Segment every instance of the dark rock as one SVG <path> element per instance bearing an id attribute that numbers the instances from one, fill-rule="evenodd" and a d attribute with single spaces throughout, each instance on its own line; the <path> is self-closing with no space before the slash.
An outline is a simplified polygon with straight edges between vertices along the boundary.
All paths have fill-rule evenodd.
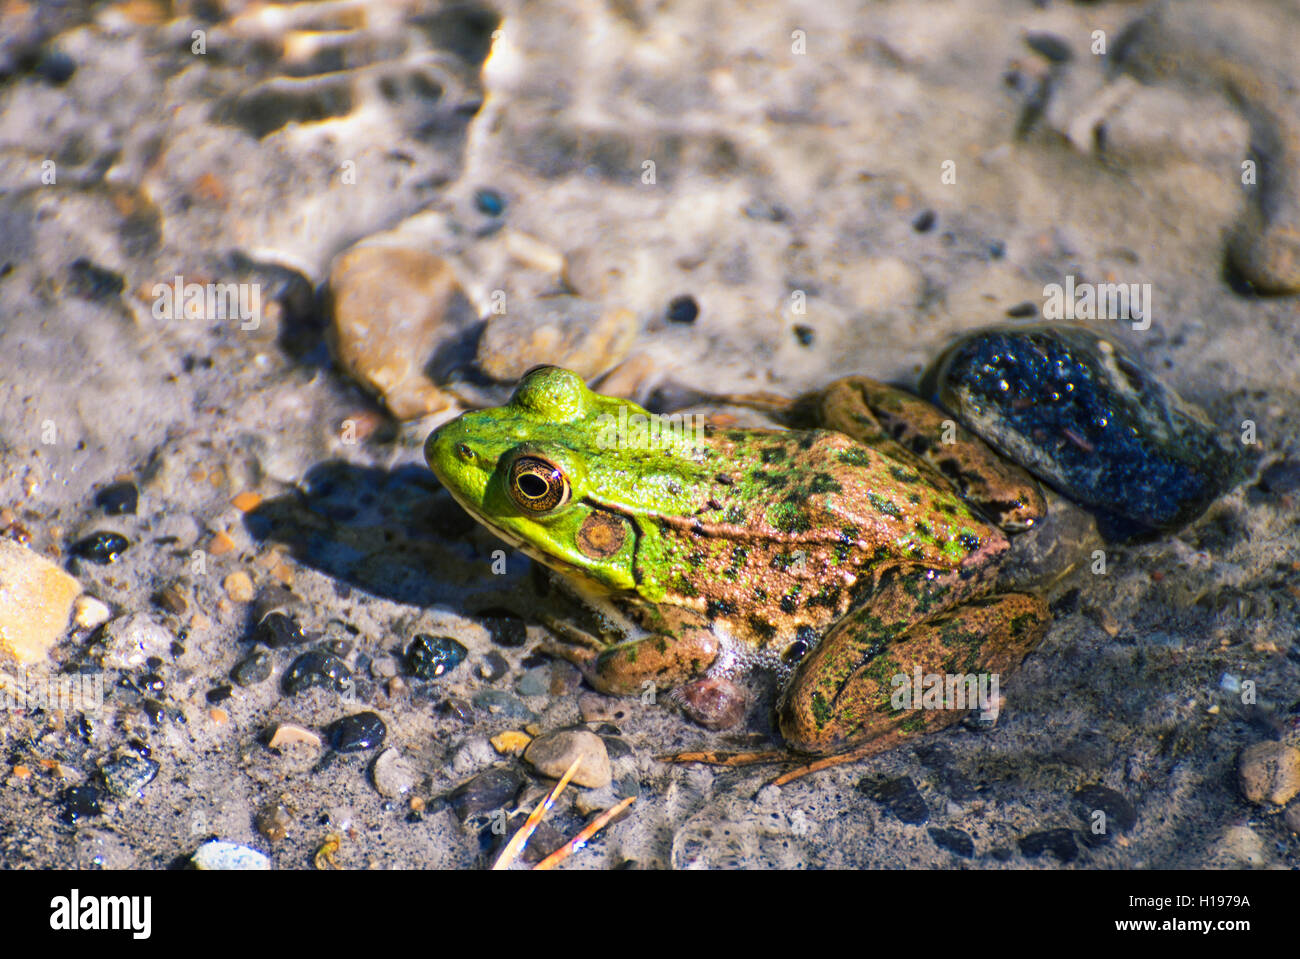
<path id="1" fill-rule="evenodd" d="M 72 548 L 74 554 L 86 560 L 100 564 L 113 563 L 123 551 L 130 547 L 131 543 L 124 535 L 109 531 L 99 531 L 91 534 L 77 541 Z"/>
<path id="2" fill-rule="evenodd" d="M 1078 855 L 1078 847 L 1074 832 L 1067 828 L 1056 828 L 1032 833 L 1021 837 L 1018 841 L 1021 854 L 1028 858 L 1036 858 L 1046 852 L 1052 853 L 1063 863 L 1072 862 Z"/>
<path id="3" fill-rule="evenodd" d="M 83 257 L 77 259 L 69 266 L 67 290 L 73 296 L 91 301 L 102 301 L 119 296 L 125 287 L 125 280 L 120 274 L 97 265 Z"/>
<path id="4" fill-rule="evenodd" d="M 59 798 L 62 809 L 60 819 L 69 825 L 74 824 L 86 818 L 102 815 L 103 811 L 100 805 L 100 791 L 94 786 L 73 786 L 65 789 Z"/>
<path id="5" fill-rule="evenodd" d="M 494 767 L 483 772 L 453 790 L 446 798 L 457 818 L 463 823 L 472 817 L 508 807 L 512 803 L 525 783 L 525 776 L 515 769 Z"/>
<path id="6" fill-rule="evenodd" d="M 510 611 L 498 608 L 485 609 L 479 614 L 483 627 L 488 631 L 493 642 L 505 647 L 514 648 L 523 646 L 527 640 L 526 624 L 522 618 Z"/>
<path id="7" fill-rule="evenodd" d="M 899 820 L 907 824 L 916 825 L 924 824 L 929 818 L 929 811 L 924 799 L 910 777 L 901 777 L 890 779 L 875 777 L 865 777 L 858 785 L 858 790 L 882 805 Z"/>
<path id="8" fill-rule="evenodd" d="M 417 634 L 408 646 L 405 655 L 408 672 L 421 679 L 432 679 L 452 670 L 464 660 L 468 652 L 466 647 L 452 638 L 445 636 L 432 636 L 425 634 Z"/>
<path id="9" fill-rule="evenodd" d="M 1124 795 L 1107 787 L 1095 784 L 1082 787 L 1074 793 L 1073 798 L 1077 814 L 1084 820 L 1087 834 L 1084 838 L 1099 842 L 1109 842 L 1115 832 L 1129 833 L 1136 826 L 1137 816 L 1134 806 Z M 1098 811 L 1104 814 L 1104 820 L 1096 818 Z"/>
<path id="10" fill-rule="evenodd" d="M 671 322 L 685 324 L 694 323 L 699 313 L 699 307 L 694 297 L 687 295 L 680 295 L 670 301 L 666 313 L 666 318 Z"/>
<path id="11" fill-rule="evenodd" d="M 1259 478 L 1258 485 L 1265 490 L 1273 494 L 1282 495 L 1293 493 L 1300 489 L 1300 460 L 1283 460 L 1271 464 L 1262 471 Z"/>
<path id="12" fill-rule="evenodd" d="M 486 215 L 496 217 L 503 213 L 506 207 L 506 200 L 498 191 L 488 188 L 483 188 L 476 191 L 474 198 L 475 205 L 478 210 Z"/>
<path id="13" fill-rule="evenodd" d="M 1031 32 L 1025 38 L 1026 44 L 1034 51 L 1053 63 L 1065 63 L 1070 61 L 1072 57 L 1071 49 L 1063 39 L 1053 34 L 1042 32 Z"/>
<path id="14" fill-rule="evenodd" d="M 271 611 L 261 618 L 253 633 L 253 640 L 273 649 L 284 648 L 301 644 L 308 641 L 296 619 L 292 616 L 280 611 Z"/>
<path id="15" fill-rule="evenodd" d="M 926 209 L 919 214 L 913 221 L 912 226 L 915 231 L 921 233 L 927 232 L 932 229 L 936 221 L 936 213 L 931 209 Z"/>
<path id="16" fill-rule="evenodd" d="M 815 338 L 815 332 L 813 328 L 802 324 L 798 324 L 793 327 L 793 332 L 798 343 L 802 346 L 811 346 Z"/>
<path id="17" fill-rule="evenodd" d="M 341 718 L 327 726 L 326 730 L 331 746 L 338 752 L 344 753 L 362 751 L 372 749 L 382 744 L 386 735 L 386 725 L 378 714 L 371 711 L 366 711 Z"/>
<path id="18" fill-rule="evenodd" d="M 156 761 L 135 753 L 125 752 L 104 763 L 100 768 L 100 775 L 108 791 L 114 795 L 124 798 L 138 797 L 143 789 L 155 778 L 160 767 Z"/>
<path id="19" fill-rule="evenodd" d="M 1243 459 L 1231 436 L 1216 429 L 1202 412 L 1165 387 L 1110 340 L 1078 326 L 1038 325 L 986 329 L 967 335 L 948 348 L 927 371 L 922 382 L 922 393 L 955 415 L 993 447 L 1096 515 L 1099 528 L 1108 539 L 1123 540 L 1180 527 L 1200 515 L 1238 476 Z"/>
<path id="20" fill-rule="evenodd" d="M 928 831 L 931 838 L 938 846 L 956 855 L 967 858 L 971 857 L 974 852 L 974 845 L 973 840 L 969 834 L 958 828 L 946 828 L 930 827 Z"/>
<path id="21" fill-rule="evenodd" d="M 232 669 L 231 678 L 242 687 L 249 687 L 265 681 L 272 673 L 272 659 L 264 650 L 255 650 L 242 660 Z"/>
<path id="22" fill-rule="evenodd" d="M 295 695 L 303 691 L 317 687 L 343 691 L 351 687 L 352 681 L 351 672 L 341 659 L 325 650 L 315 649 L 302 654 L 293 661 L 282 680 L 282 687 L 286 694 Z"/>
<path id="23" fill-rule="evenodd" d="M 232 687 L 227 684 L 223 684 L 208 691 L 205 696 L 208 703 L 214 705 L 223 702 L 231 697 L 232 693 Z"/>
<path id="24" fill-rule="evenodd" d="M 129 481 L 125 481 L 112 484 L 102 489 L 95 495 L 94 503 L 108 515 L 136 514 L 138 505 L 138 489 L 134 483 Z"/>

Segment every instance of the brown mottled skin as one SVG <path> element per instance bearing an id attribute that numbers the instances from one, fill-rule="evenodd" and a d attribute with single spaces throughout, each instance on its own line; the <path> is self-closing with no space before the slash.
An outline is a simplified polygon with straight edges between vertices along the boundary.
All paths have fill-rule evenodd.
<path id="1" fill-rule="evenodd" d="M 481 521 L 563 575 L 604 616 L 601 636 L 562 629 L 570 641 L 555 648 L 580 667 L 594 687 L 612 694 L 640 693 L 648 682 L 661 689 L 756 664 L 788 677 L 778 710 L 780 731 L 791 750 L 825 756 L 949 724 L 963 715 L 955 710 L 894 710 L 890 677 L 921 665 L 927 673 L 1013 670 L 1042 636 L 1049 620 L 1043 600 L 1025 593 L 987 597 L 1009 543 L 1004 533 L 964 501 L 943 474 L 943 460 L 961 461 L 966 494 L 985 493 L 989 511 L 1013 528 L 1029 525 L 1042 507 L 1041 494 L 970 436 L 958 437 L 960 448 L 918 440 L 944 418 L 921 401 L 864 378 L 841 381 L 801 406 L 837 430 L 707 430 L 702 445 L 685 442 L 672 450 L 614 449 L 592 442 L 598 416 L 627 402 L 592 394 L 568 372 L 546 367 L 524 379 L 510 406 L 466 415 L 434 432 L 425 448 L 430 464 L 452 491 Z M 566 497 L 555 510 L 527 516 L 496 488 L 518 472 L 536 471 L 538 461 L 565 483 Z"/>

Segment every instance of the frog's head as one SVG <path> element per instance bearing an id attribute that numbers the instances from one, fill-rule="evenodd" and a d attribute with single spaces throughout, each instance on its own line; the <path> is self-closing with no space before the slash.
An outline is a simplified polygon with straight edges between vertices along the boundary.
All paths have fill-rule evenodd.
<path id="1" fill-rule="evenodd" d="M 442 483 L 468 512 L 506 541 L 559 572 L 606 590 L 631 590 L 636 584 L 633 568 L 635 537 L 629 512 L 621 510 L 624 494 L 631 496 L 643 474 L 636 463 L 604 440 L 603 431 L 623 413 L 647 413 L 627 400 L 602 396 L 590 391 L 576 373 L 555 367 L 539 367 L 524 375 L 506 406 L 466 413 L 434 430 L 425 443 L 425 459 Z M 621 491 L 615 504 L 609 490 Z"/>

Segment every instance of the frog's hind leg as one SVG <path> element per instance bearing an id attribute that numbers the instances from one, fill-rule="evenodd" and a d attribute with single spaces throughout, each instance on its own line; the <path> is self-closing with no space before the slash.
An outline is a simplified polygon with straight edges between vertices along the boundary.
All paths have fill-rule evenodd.
<path id="1" fill-rule="evenodd" d="M 912 626 L 894 640 L 882 642 L 880 624 L 868 615 L 852 615 L 833 630 L 801 663 L 778 708 L 779 728 L 786 743 L 796 751 L 823 757 L 781 778 L 783 782 L 839 762 L 863 758 L 958 721 L 968 709 L 988 704 L 983 699 L 996 679 L 1013 671 L 1044 636 L 1050 619 L 1045 601 L 1030 594 L 1010 593 L 977 598 L 930 620 Z"/>
<path id="2" fill-rule="evenodd" d="M 1045 501 L 1035 481 L 1021 468 L 1000 458 L 990 447 L 947 414 L 916 396 L 866 377 L 850 377 L 830 383 L 814 400 L 817 422 L 904 461 L 917 463 L 942 477 L 962 496 L 1009 533 L 1026 529 L 1046 513 Z"/>

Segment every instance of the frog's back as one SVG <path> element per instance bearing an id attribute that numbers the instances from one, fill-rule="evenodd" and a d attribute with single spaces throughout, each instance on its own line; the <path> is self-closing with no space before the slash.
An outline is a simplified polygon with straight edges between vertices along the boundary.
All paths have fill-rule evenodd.
<path id="1" fill-rule="evenodd" d="M 761 646 L 769 638 L 774 645 L 788 643 L 802 628 L 817 632 L 866 601 L 879 586 L 879 573 L 892 566 L 926 566 L 939 570 L 986 567 L 990 553 L 1002 553 L 1007 544 L 1002 532 L 982 521 L 946 484 L 834 431 L 731 431 L 715 433 L 706 460 L 717 467 L 693 515 L 655 518 L 656 542 L 647 545 L 647 567 L 659 571 L 665 600 L 701 610 L 711 619 L 744 616 L 743 632 Z"/>

